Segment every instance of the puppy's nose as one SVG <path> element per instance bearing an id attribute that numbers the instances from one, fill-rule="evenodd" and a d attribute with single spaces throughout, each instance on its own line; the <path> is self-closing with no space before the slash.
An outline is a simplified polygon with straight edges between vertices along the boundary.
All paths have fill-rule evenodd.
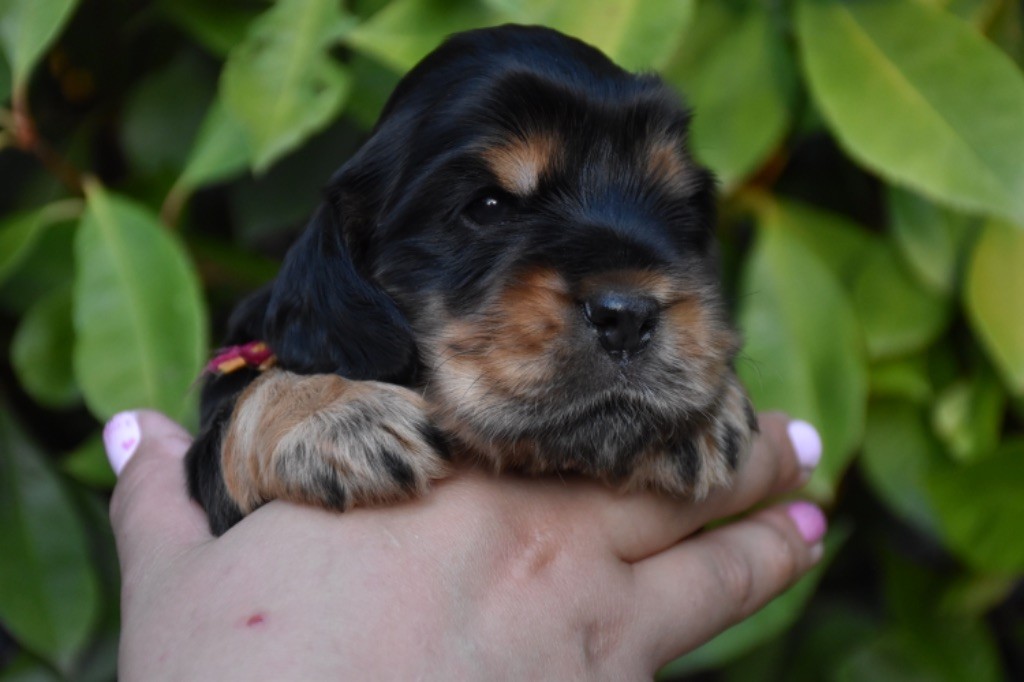
<path id="1" fill-rule="evenodd" d="M 587 298 L 583 304 L 583 312 L 588 322 L 598 333 L 599 340 L 603 348 L 615 358 L 624 359 L 641 350 L 650 340 L 658 320 L 659 304 L 652 298 L 640 295 L 615 292 L 602 292 Z"/>

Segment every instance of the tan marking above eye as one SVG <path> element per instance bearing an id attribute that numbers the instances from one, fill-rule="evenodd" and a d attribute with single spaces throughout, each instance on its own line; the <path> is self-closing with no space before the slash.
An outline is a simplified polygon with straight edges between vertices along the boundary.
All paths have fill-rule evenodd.
<path id="1" fill-rule="evenodd" d="M 536 190 L 541 177 L 556 161 L 557 146 L 554 137 L 548 134 L 529 134 L 529 135 L 496 145 L 487 149 L 483 155 L 489 167 L 496 177 L 501 188 L 510 193 L 519 196 L 526 196 Z"/>
<path id="2" fill-rule="evenodd" d="M 686 191 L 691 178 L 690 167 L 688 162 L 681 150 L 682 144 L 672 139 L 663 139 L 653 142 L 648 148 L 646 154 L 648 172 L 651 178 L 677 190 Z"/>

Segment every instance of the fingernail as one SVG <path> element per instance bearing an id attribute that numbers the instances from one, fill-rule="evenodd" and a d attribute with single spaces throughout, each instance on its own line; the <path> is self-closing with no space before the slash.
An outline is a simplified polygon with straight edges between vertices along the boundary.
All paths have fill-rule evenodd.
<path id="1" fill-rule="evenodd" d="M 822 451 L 822 443 L 819 433 L 810 423 L 800 420 L 793 420 L 788 424 L 787 431 L 802 469 L 809 472 L 814 470 L 820 462 Z"/>
<path id="2" fill-rule="evenodd" d="M 110 419 L 104 428 L 103 439 L 109 462 L 115 474 L 119 475 L 136 450 L 141 439 L 141 433 L 135 412 L 128 411 L 119 413 Z"/>
<path id="3" fill-rule="evenodd" d="M 808 502 L 799 501 L 791 504 L 787 509 L 787 513 L 808 545 L 815 545 L 822 539 L 827 528 L 827 521 L 823 512 L 815 505 Z"/>

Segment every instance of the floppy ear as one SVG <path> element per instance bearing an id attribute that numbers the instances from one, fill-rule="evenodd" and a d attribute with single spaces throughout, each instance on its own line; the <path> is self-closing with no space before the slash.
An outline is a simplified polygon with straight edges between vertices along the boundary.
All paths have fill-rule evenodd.
<path id="1" fill-rule="evenodd" d="M 320 206 L 304 233 L 290 250 L 272 287 L 264 320 L 263 338 L 273 350 L 282 368 L 302 374 L 333 373 L 355 380 L 379 380 L 402 383 L 410 380 L 416 365 L 416 349 L 411 329 L 392 299 L 356 266 L 343 230 L 342 207 L 328 200 Z"/>

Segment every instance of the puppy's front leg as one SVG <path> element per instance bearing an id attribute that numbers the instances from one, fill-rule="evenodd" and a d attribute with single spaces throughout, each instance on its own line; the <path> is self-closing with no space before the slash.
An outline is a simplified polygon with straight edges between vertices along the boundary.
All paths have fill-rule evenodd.
<path id="1" fill-rule="evenodd" d="M 447 470 L 443 437 L 427 418 L 425 401 L 419 394 L 399 386 L 371 381 L 352 381 L 333 374 L 303 375 L 272 369 L 256 379 L 239 397 L 223 440 L 221 465 L 227 492 L 245 515 L 271 499 L 282 499 L 339 510 L 396 501 L 425 493 L 430 480 L 445 476 Z"/>
<path id="2" fill-rule="evenodd" d="M 692 424 L 664 446 L 653 449 L 639 458 L 631 474 L 624 482 L 623 488 L 628 490 L 643 489 L 661 490 L 674 495 L 702 499 L 713 489 L 729 486 L 736 471 L 750 451 L 754 436 L 758 431 L 758 420 L 746 392 L 736 376 L 730 370 L 720 394 L 713 408 L 696 416 Z"/>

